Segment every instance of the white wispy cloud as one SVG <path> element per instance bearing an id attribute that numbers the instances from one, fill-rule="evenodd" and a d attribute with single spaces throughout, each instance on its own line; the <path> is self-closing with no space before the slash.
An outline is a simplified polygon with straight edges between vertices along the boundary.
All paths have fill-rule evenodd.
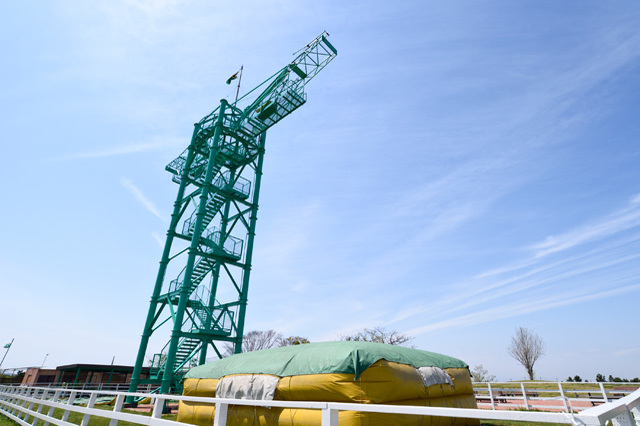
<path id="1" fill-rule="evenodd" d="M 532 248 L 536 251 L 535 257 L 542 257 L 572 248 L 578 245 L 587 243 L 596 239 L 600 239 L 619 232 L 638 226 L 640 223 L 640 195 L 635 195 L 631 200 L 628 206 L 620 211 L 613 213 L 603 219 L 575 230 L 556 236 L 550 236 L 542 242 L 534 244 Z"/>
<path id="2" fill-rule="evenodd" d="M 165 240 L 156 232 L 152 232 L 151 234 L 152 238 L 156 241 L 159 246 L 159 247 L 163 248 L 165 244 Z"/>
<path id="3" fill-rule="evenodd" d="M 159 219 L 166 224 L 166 218 L 160 212 L 152 202 L 145 196 L 143 192 L 128 179 L 124 177 L 120 179 L 121 184 L 127 189 L 144 208 Z"/>
<path id="4" fill-rule="evenodd" d="M 532 313 L 601 299 L 632 292 L 640 291 L 640 284 L 633 284 L 612 289 L 588 293 L 581 289 L 575 291 L 534 300 L 528 300 L 496 306 L 435 322 L 408 330 L 407 333 L 411 335 L 418 335 L 441 329 L 470 326 Z"/>
<path id="5" fill-rule="evenodd" d="M 126 155 L 146 152 L 158 150 L 168 147 L 178 147 L 184 145 L 185 142 L 183 138 L 167 138 L 167 139 L 144 143 L 114 146 L 103 149 L 92 151 L 81 152 L 65 154 L 50 159 L 53 161 L 77 160 L 82 159 L 93 159 Z"/>
<path id="6" fill-rule="evenodd" d="M 539 247 L 545 243 L 535 244 L 528 249 L 533 252 L 518 263 L 492 269 L 451 286 L 451 290 L 436 300 L 418 307 L 409 307 L 396 315 L 391 322 L 399 322 L 409 319 L 414 323 L 418 321 L 427 325 L 412 328 L 408 333 L 417 335 L 451 327 L 462 327 L 604 298 L 640 290 L 638 280 L 640 252 L 640 233 L 628 233 L 630 229 L 640 227 L 638 197 L 633 195 L 628 205 L 586 225 L 581 226 L 546 240 L 553 241 L 558 245 L 543 246 L 550 251 L 541 257 Z"/>
<path id="7" fill-rule="evenodd" d="M 640 347 L 630 347 L 613 352 L 612 355 L 616 357 L 625 357 L 627 356 L 640 354 Z"/>
<path id="8" fill-rule="evenodd" d="M 558 282 L 606 269 L 638 259 L 640 255 L 634 248 L 640 240 L 640 233 L 620 236 L 613 241 L 607 242 L 599 242 L 596 246 L 552 261 L 547 259 L 539 259 L 534 256 L 523 259 L 520 263 L 482 273 L 475 276 L 464 282 L 457 283 L 451 287 L 455 290 L 441 300 L 435 310 L 440 314 L 453 312 L 469 308 L 480 304 L 498 300 L 503 297 L 554 282 Z"/>

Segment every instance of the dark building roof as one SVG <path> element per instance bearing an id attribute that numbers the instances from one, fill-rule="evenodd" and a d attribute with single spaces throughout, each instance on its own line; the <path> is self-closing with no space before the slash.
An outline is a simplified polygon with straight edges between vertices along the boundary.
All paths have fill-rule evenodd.
<path id="1" fill-rule="evenodd" d="M 69 364 L 71 365 L 58 366 L 55 370 L 62 371 L 73 371 L 82 370 L 98 372 L 115 372 L 128 373 L 133 372 L 134 367 L 132 366 L 117 365 L 99 364 Z M 142 372 L 149 373 L 149 367 L 143 367 Z"/>

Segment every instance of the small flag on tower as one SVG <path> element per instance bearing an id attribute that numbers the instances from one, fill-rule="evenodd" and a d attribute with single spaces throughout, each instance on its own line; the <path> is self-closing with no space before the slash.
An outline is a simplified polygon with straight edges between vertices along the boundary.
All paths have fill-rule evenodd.
<path id="1" fill-rule="evenodd" d="M 227 85 L 230 85 L 233 80 L 237 79 L 240 72 L 241 72 L 240 70 L 237 72 L 229 78 L 226 82 Z"/>
<path id="2" fill-rule="evenodd" d="M 11 343 L 8 343 L 4 345 L 4 348 L 7 349 L 11 347 Z"/>

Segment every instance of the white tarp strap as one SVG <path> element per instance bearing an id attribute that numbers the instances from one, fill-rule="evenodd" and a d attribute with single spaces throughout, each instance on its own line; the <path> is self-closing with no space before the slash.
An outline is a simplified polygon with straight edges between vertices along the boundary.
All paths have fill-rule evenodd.
<path id="1" fill-rule="evenodd" d="M 420 374 L 425 385 L 427 387 L 431 386 L 435 384 L 446 384 L 453 385 L 452 381 L 448 373 L 443 369 L 436 367 L 419 367 L 417 369 Z"/>
<path id="2" fill-rule="evenodd" d="M 276 376 L 259 374 L 249 374 L 247 375 L 238 375 L 223 377 L 218 383 L 216 389 L 216 397 L 221 398 L 245 399 L 252 400 L 273 400 L 277 384 L 281 377 Z"/>

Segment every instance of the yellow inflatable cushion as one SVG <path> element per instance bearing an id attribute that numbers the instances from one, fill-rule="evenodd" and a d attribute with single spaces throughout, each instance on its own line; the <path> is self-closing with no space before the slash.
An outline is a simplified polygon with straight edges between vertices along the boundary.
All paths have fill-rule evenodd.
<path id="1" fill-rule="evenodd" d="M 466 408 L 477 408 L 469 373 L 467 368 L 445 368 L 453 384 L 435 384 L 427 388 L 417 370 L 411 366 L 383 360 L 379 360 L 362 373 L 357 381 L 354 374 L 317 374 L 283 377 L 278 382 L 274 400 L 306 401 L 353 402 L 398 405 L 432 406 Z M 258 425 L 299 426 L 321 425 L 321 414 L 319 410 L 296 409 L 269 409 L 260 407 L 230 406 L 227 425 L 254 424 Z M 476 425 L 477 421 L 453 418 L 354 412 L 340 412 L 340 426 L 373 425 L 431 425 L 435 426 L 464 425 Z M 203 426 L 211 426 L 215 409 L 214 405 L 185 402 L 180 402 L 178 421 Z M 184 395 L 214 397 L 218 379 L 186 379 L 184 383 Z"/>

